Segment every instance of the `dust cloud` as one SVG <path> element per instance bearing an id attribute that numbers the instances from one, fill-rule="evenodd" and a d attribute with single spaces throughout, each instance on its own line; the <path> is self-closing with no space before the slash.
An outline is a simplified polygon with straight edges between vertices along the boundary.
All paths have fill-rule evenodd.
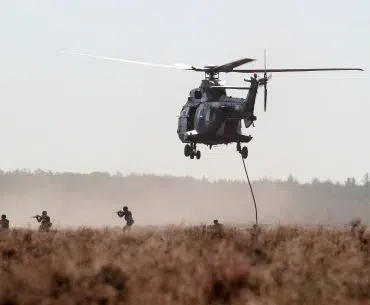
<path id="1" fill-rule="evenodd" d="M 248 184 L 243 181 L 222 181 L 212 182 L 190 178 L 153 176 L 149 175 L 112 176 L 105 173 L 79 174 L 68 173 L 30 172 L 0 172 L 1 190 L 0 213 L 6 213 L 13 227 L 38 228 L 38 223 L 32 217 L 46 209 L 53 222 L 53 228 L 66 228 L 82 226 L 101 227 L 121 227 L 125 224 L 124 220 L 117 217 L 116 211 L 127 205 L 132 212 L 135 222 L 135 227 L 141 226 L 185 224 L 190 225 L 203 223 L 210 224 L 217 218 L 222 223 L 238 225 L 248 225 L 254 223 L 255 215 L 254 206 Z M 253 182 L 254 193 L 257 201 L 259 222 L 266 224 L 341 224 L 348 223 L 352 218 L 361 216 L 366 223 L 366 215 L 370 215 L 370 185 L 322 183 L 300 184 L 293 180 L 281 181 L 262 180 Z"/>

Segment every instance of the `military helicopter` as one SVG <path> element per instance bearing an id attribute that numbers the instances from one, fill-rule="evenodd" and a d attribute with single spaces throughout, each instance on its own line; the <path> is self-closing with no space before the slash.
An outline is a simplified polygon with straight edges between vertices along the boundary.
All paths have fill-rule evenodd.
<path id="1" fill-rule="evenodd" d="M 248 157 L 248 146 L 241 147 L 241 143 L 249 143 L 253 136 L 243 134 L 241 128 L 241 122 L 244 121 L 245 128 L 249 128 L 257 118 L 254 114 L 255 103 L 259 86 L 264 86 L 264 111 L 266 111 L 267 101 L 267 84 L 273 74 L 267 76 L 267 72 L 296 72 L 319 71 L 328 71 L 351 70 L 363 71 L 363 69 L 357 68 L 321 68 L 291 69 L 266 69 L 266 52 L 264 52 L 264 69 L 234 69 L 242 65 L 256 60 L 249 58 L 244 58 L 220 65 L 207 65 L 203 67 L 197 67 L 192 65 L 182 64 L 177 64 L 169 65 L 137 61 L 79 53 L 74 53 L 67 51 L 62 52 L 71 54 L 87 56 L 103 59 L 120 61 L 157 67 L 170 68 L 200 72 L 204 72 L 205 76 L 198 87 L 190 90 L 187 101 L 182 107 L 178 120 L 177 134 L 182 143 L 185 143 L 184 154 L 187 157 L 201 159 L 201 153 L 197 148 L 197 144 L 202 144 L 211 147 L 218 145 L 227 145 L 231 143 L 236 143 L 236 149 L 241 155 L 244 160 Z M 219 73 L 251 73 L 254 75 L 247 79 L 243 81 L 250 83 L 249 87 L 225 86 L 219 77 Z M 227 96 L 225 89 L 248 90 L 246 98 L 239 98 Z M 257 78 L 257 73 L 264 73 L 262 78 Z"/>

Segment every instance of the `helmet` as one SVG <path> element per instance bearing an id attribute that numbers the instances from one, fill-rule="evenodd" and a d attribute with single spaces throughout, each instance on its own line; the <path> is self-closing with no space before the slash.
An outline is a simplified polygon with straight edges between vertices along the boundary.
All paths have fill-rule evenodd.
<path id="1" fill-rule="evenodd" d="M 127 211 L 128 209 L 127 205 L 126 207 L 125 205 L 123 208 L 124 211 Z"/>
<path id="2" fill-rule="evenodd" d="M 4 214 L 2 214 L 1 218 L 4 219 L 6 218 L 6 215 Z"/>
<path id="3" fill-rule="evenodd" d="M 213 222 L 215 223 L 213 224 L 217 224 L 218 222 L 218 220 L 216 218 Z"/>
<path id="4" fill-rule="evenodd" d="M 47 215 L 47 211 L 42 211 L 42 215 Z"/>

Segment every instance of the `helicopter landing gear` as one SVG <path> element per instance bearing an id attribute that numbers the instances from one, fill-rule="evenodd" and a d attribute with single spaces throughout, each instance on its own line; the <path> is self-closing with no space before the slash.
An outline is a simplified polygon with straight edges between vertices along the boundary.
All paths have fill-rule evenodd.
<path id="1" fill-rule="evenodd" d="M 240 143 L 237 143 L 237 150 L 241 155 L 243 159 L 246 159 L 248 156 L 248 148 L 246 146 L 242 148 L 241 147 Z"/>
<path id="2" fill-rule="evenodd" d="M 186 157 L 190 156 L 191 150 L 192 152 L 190 145 L 188 144 L 186 144 L 184 148 L 184 154 Z"/>
<path id="3" fill-rule="evenodd" d="M 191 143 L 190 145 L 188 144 L 185 145 L 184 150 L 184 154 L 186 157 L 190 157 L 190 159 L 194 159 L 195 156 L 197 160 L 201 158 L 201 152 L 198 150 L 196 150 L 196 143 Z"/>

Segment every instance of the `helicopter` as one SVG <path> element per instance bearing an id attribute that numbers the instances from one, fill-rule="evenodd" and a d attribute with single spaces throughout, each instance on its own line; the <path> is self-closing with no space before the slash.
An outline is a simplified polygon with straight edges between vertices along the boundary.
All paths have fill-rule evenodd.
<path id="1" fill-rule="evenodd" d="M 360 68 L 340 68 L 266 69 L 266 51 L 264 51 L 264 69 L 234 69 L 240 66 L 257 60 L 250 58 L 243 58 L 220 65 L 207 65 L 200 67 L 179 63 L 171 65 L 137 61 L 118 58 L 101 56 L 65 51 L 60 52 L 91 57 L 165 68 L 173 68 L 183 70 L 189 70 L 204 73 L 204 79 L 201 80 L 199 87 L 191 89 L 186 102 L 181 109 L 177 124 L 177 135 L 181 142 L 185 144 L 184 149 L 184 153 L 185 157 L 201 159 L 201 152 L 197 149 L 197 145 L 202 144 L 208 146 L 211 150 L 213 146 L 221 145 L 236 144 L 236 149 L 241 155 L 244 160 L 248 157 L 248 146 L 241 147 L 241 143 L 249 143 L 252 139 L 251 135 L 242 134 L 242 120 L 246 129 L 254 125 L 254 122 L 257 118 L 254 113 L 256 99 L 259 87 L 264 86 L 264 110 L 266 113 L 267 103 L 267 84 L 271 77 L 273 72 L 297 72 L 320 71 L 338 71 L 343 70 L 364 71 Z M 220 73 L 249 73 L 254 74 L 248 79 L 244 77 L 244 81 L 249 83 L 249 87 L 237 86 L 226 86 L 219 76 Z M 238 98 L 227 95 L 226 89 L 247 90 L 248 92 L 245 98 Z M 258 78 L 257 73 L 263 73 L 263 77 Z M 270 75 L 266 76 L 269 71 Z"/>

